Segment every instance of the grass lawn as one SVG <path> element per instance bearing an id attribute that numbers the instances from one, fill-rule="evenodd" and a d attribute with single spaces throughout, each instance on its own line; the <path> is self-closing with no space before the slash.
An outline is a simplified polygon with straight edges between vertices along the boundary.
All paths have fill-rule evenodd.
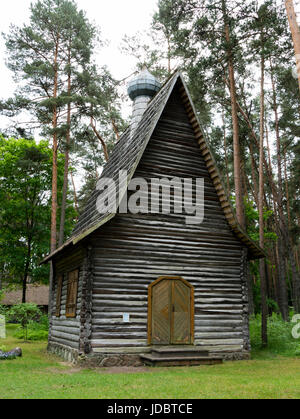
<path id="1" fill-rule="evenodd" d="M 12 337 L 14 326 L 8 325 L 8 338 L 0 341 L 0 346 L 4 345 L 9 349 L 20 345 L 23 350 L 23 358 L 10 361 L 0 361 L 0 399 L 29 398 L 71 398 L 104 398 L 128 399 L 151 398 L 155 399 L 198 398 L 274 398 L 300 398 L 300 358 L 274 357 L 266 352 L 257 353 L 252 361 L 227 362 L 222 365 L 210 366 L 167 368 L 142 368 L 130 373 L 122 373 L 107 369 L 90 370 L 86 369 L 78 369 L 64 363 L 54 356 L 47 354 L 45 342 L 39 342 L 25 343 Z"/>

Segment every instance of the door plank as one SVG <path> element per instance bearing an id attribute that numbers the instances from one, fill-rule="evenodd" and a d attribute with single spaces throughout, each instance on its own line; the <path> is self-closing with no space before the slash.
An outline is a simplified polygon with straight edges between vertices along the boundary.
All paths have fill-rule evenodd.
<path id="1" fill-rule="evenodd" d="M 191 298 L 191 289 L 185 284 L 179 280 L 174 280 L 172 288 L 173 294 L 172 301 L 173 299 L 172 321 L 173 327 L 170 329 L 172 330 L 171 341 L 172 344 L 191 344 L 191 324 L 190 320 L 191 316 L 190 308 Z"/>
<path id="2" fill-rule="evenodd" d="M 170 318 L 171 314 L 170 305 L 170 282 L 166 280 L 167 281 L 162 281 L 153 287 L 152 294 L 152 340 L 153 344 L 170 344 Z"/>

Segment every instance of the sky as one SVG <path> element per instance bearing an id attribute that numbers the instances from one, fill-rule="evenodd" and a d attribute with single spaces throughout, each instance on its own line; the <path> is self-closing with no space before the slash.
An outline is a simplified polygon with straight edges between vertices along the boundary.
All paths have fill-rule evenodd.
<path id="1" fill-rule="evenodd" d="M 95 23 L 100 27 L 103 38 L 109 40 L 109 46 L 96 52 L 96 62 L 100 65 L 107 65 L 112 74 L 117 80 L 121 80 L 131 74 L 135 67 L 135 59 L 122 54 L 119 48 L 124 35 L 133 35 L 137 32 L 143 32 L 149 28 L 153 14 L 156 9 L 158 0 L 77 0 L 78 8 L 86 11 L 87 16 L 89 20 Z M 11 23 L 21 26 L 29 21 L 30 10 L 29 10 L 32 0 L 10 0 L 8 1 L 0 0 L 0 14 L 1 18 L 0 31 L 7 33 Z M 1 36 L 0 45 L 0 77 L 1 83 L 0 98 L 8 98 L 14 93 L 15 85 L 13 81 L 11 72 L 7 68 L 5 64 L 5 45 Z M 126 117 L 129 111 L 127 106 L 123 111 Z"/>
<path id="2" fill-rule="evenodd" d="M 129 35 L 133 35 L 139 32 L 143 33 L 149 29 L 153 14 L 157 7 L 158 0 L 76 0 L 79 8 L 85 10 L 88 18 L 100 27 L 104 39 L 109 40 L 109 46 L 96 52 L 96 62 L 100 65 L 107 65 L 112 74 L 117 80 L 121 80 L 130 75 L 135 68 L 135 59 L 123 54 L 120 50 L 120 44 L 125 34 Z M 32 0 L 10 0 L 8 1 L 0 0 L 0 13 L 1 19 L 0 28 L 0 32 L 8 33 L 11 22 L 19 26 L 29 21 L 30 12 L 29 8 Z M 7 68 L 5 64 L 5 46 L 2 37 L 0 37 L 0 77 L 1 83 L 0 98 L 7 98 L 13 95 L 15 87 L 11 73 Z M 128 117 L 131 111 L 128 101 L 123 107 L 123 116 Z M 294 0 L 298 14 L 300 24 L 300 0 Z M 4 118 L 0 116 L 0 124 L 3 129 Z"/>

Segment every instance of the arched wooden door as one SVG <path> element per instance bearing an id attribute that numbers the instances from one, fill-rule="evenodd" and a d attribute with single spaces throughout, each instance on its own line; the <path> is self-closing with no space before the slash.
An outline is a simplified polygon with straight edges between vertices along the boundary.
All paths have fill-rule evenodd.
<path id="1" fill-rule="evenodd" d="M 149 344 L 165 345 L 176 344 L 192 344 L 194 339 L 194 293 L 193 286 L 180 277 L 161 277 L 149 286 L 148 305 L 148 340 Z"/>

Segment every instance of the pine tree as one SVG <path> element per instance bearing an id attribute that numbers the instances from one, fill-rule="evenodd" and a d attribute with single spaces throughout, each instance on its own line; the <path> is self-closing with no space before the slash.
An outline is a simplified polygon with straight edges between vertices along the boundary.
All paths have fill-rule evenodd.
<path id="1" fill-rule="evenodd" d="M 25 81 L 21 85 L 20 92 L 14 99 L 7 102 L 3 107 L 17 114 L 25 108 L 34 116 L 33 122 L 38 121 L 43 127 L 43 134 L 52 136 L 53 152 L 52 185 L 51 237 L 51 251 L 55 250 L 57 245 L 57 157 L 59 141 L 65 134 L 64 126 L 65 122 L 61 117 L 65 103 L 64 89 L 65 85 L 64 75 L 65 69 L 68 65 L 66 54 L 69 45 L 71 29 L 74 14 L 68 14 L 76 9 L 73 2 L 62 0 L 42 0 L 31 6 L 30 24 L 22 27 L 11 26 L 9 34 L 5 35 L 6 45 L 9 56 L 8 61 L 9 68 L 15 73 L 16 81 Z"/>
<path id="2" fill-rule="evenodd" d="M 59 147 L 65 154 L 65 170 L 63 192 L 60 212 L 61 216 L 59 240 L 59 244 L 63 243 L 68 181 L 69 159 L 72 125 L 78 112 L 77 102 L 84 100 L 79 96 L 77 80 L 90 61 L 97 34 L 96 28 L 89 23 L 83 12 L 78 10 L 76 4 L 70 0 L 41 0 L 31 6 L 30 24 L 21 27 L 11 26 L 10 32 L 5 35 L 6 45 L 8 53 L 8 66 L 14 73 L 19 84 L 18 95 L 2 104 L 3 111 L 10 114 L 17 114 L 27 109 L 33 117 L 32 122 L 40 124 L 44 136 L 52 135 L 53 155 L 53 162 L 51 228 L 51 252 L 57 248 L 57 222 L 58 206 L 57 197 L 58 193 L 57 184 L 57 155 Z"/>
<path id="3" fill-rule="evenodd" d="M 292 36 L 294 47 L 296 62 L 297 75 L 298 79 L 299 89 L 300 91 L 300 29 L 298 24 L 294 7 L 293 0 L 286 0 L 285 3 L 286 10 Z"/>

